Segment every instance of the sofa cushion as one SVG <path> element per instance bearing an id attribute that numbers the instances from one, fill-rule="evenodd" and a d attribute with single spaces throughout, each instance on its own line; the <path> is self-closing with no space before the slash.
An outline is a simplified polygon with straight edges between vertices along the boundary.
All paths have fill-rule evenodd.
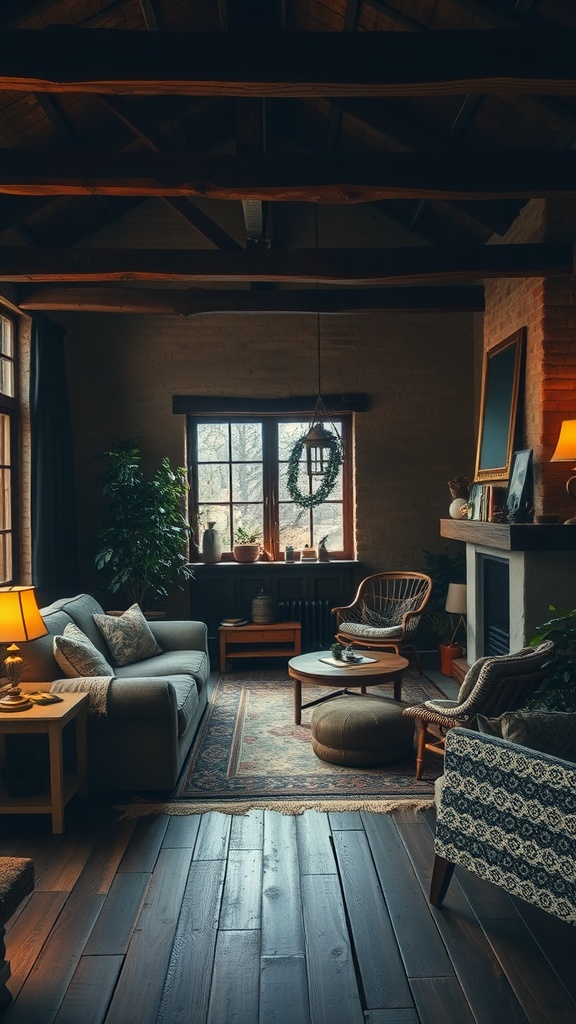
<path id="1" fill-rule="evenodd" d="M 181 736 L 185 733 L 194 715 L 199 702 L 199 697 L 197 685 L 193 677 L 189 675 L 174 675 L 167 677 L 176 692 L 178 724 L 178 735 Z"/>
<path id="2" fill-rule="evenodd" d="M 145 660 L 162 652 L 138 604 L 134 604 L 120 616 L 113 616 L 102 614 L 94 614 L 93 618 L 104 638 L 115 662 L 119 666 L 124 666 Z"/>
<path id="3" fill-rule="evenodd" d="M 576 762 L 576 712 L 552 712 L 519 710 L 514 712 L 508 712 L 496 718 L 490 718 L 480 715 L 475 716 L 479 732 L 501 738 L 520 745 L 570 761 Z"/>
<path id="4" fill-rule="evenodd" d="M 93 614 L 103 614 L 104 610 L 97 600 L 88 594 L 80 594 L 73 597 L 60 599 L 45 608 L 41 608 L 42 615 L 50 631 L 54 633 L 64 631 L 53 629 L 48 623 L 54 617 L 65 614 L 68 621 L 74 622 L 91 641 L 98 650 L 108 658 L 109 654 L 104 638 L 96 626 L 93 618 Z"/>
<path id="5" fill-rule="evenodd" d="M 61 669 L 67 677 L 92 676 L 100 676 L 104 677 L 113 675 L 113 668 L 87 637 L 73 622 L 66 626 L 62 635 L 53 636 L 54 656 Z"/>
<path id="6" fill-rule="evenodd" d="M 179 674 L 193 675 L 200 690 L 205 683 L 209 674 L 208 658 L 204 651 L 186 650 L 177 650 L 175 651 L 166 651 L 159 655 L 151 657 L 143 662 L 135 663 L 131 665 L 119 667 L 115 670 L 117 678 L 122 679 L 166 676 L 181 675 Z"/>

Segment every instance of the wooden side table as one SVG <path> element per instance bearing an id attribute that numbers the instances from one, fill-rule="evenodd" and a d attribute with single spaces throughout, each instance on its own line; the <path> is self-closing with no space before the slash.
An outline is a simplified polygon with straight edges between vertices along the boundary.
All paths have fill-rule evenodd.
<path id="1" fill-rule="evenodd" d="M 291 658 L 301 653 L 301 622 L 291 621 L 263 625 L 255 624 L 233 627 L 221 626 L 219 630 L 220 642 L 220 671 L 225 672 L 230 671 L 230 660 L 238 658 L 265 658 L 276 657 Z"/>
<path id="2" fill-rule="evenodd" d="M 15 813 L 51 813 L 53 834 L 61 834 L 64 830 L 64 813 L 66 804 L 77 792 L 84 796 L 87 791 L 86 725 L 88 693 L 63 693 L 61 702 L 44 706 L 36 705 L 26 711 L 15 713 L 0 713 L 0 763 L 5 764 L 5 737 L 9 734 L 43 733 L 49 736 L 50 792 L 26 797 L 10 797 L 1 786 L 0 791 L 0 814 Z M 62 736 L 64 725 L 75 719 L 76 737 L 76 774 L 64 774 Z"/>

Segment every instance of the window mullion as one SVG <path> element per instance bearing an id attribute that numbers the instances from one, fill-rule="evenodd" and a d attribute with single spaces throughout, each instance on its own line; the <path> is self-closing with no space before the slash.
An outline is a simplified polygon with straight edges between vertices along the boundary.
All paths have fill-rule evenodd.
<path id="1" fill-rule="evenodd" d="M 278 498 L 278 434 L 276 418 L 268 417 L 263 420 L 262 426 L 263 432 L 263 481 L 264 503 L 264 547 L 272 556 L 275 561 L 279 559 Z"/>

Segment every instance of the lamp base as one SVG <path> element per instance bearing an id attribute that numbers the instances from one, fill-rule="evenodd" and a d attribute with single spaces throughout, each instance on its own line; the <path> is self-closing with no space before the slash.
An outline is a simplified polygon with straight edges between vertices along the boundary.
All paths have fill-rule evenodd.
<path id="1" fill-rule="evenodd" d="M 33 707 L 33 703 L 17 688 L 13 688 L 7 692 L 5 696 L 0 699 L 0 713 L 13 712 L 18 712 L 26 710 Z"/>

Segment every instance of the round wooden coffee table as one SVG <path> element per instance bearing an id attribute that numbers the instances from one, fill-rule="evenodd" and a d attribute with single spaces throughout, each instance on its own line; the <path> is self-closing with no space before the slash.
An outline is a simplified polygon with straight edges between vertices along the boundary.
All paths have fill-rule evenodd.
<path id="1" fill-rule="evenodd" d="M 331 657 L 331 651 L 320 651 L 297 656 L 289 660 L 288 673 L 294 682 L 294 707 L 296 724 L 301 724 L 301 712 L 303 708 L 312 707 L 332 698 L 349 692 L 349 688 L 360 689 L 362 693 L 366 693 L 366 687 L 392 682 L 394 700 L 401 700 L 402 677 L 409 665 L 409 660 L 395 654 L 372 651 L 358 652 L 374 660 L 360 665 L 342 663 L 341 667 L 328 664 L 319 659 Z M 302 705 L 301 683 L 333 687 L 341 687 L 326 695 Z"/>

